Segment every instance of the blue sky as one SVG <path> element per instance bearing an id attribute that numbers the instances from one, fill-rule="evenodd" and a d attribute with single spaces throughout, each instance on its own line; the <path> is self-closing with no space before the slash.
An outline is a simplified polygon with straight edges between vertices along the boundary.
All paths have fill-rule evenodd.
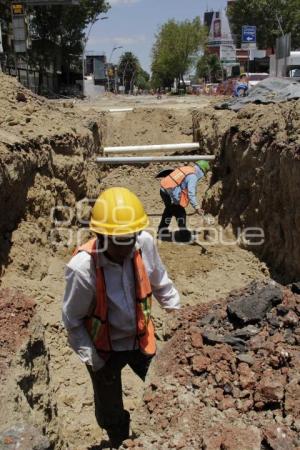
<path id="1" fill-rule="evenodd" d="M 113 52 L 111 62 L 117 63 L 122 52 L 127 51 L 132 51 L 139 59 L 142 66 L 145 70 L 150 71 L 151 59 L 151 51 L 155 36 L 160 26 L 170 19 L 174 19 L 179 21 L 187 19 L 192 19 L 196 16 L 200 16 L 203 21 L 203 15 L 206 10 L 217 10 L 226 6 L 227 0 L 134 0 L 110 0 L 111 8 L 107 14 L 110 18 L 106 20 L 100 20 L 92 27 L 86 49 L 88 51 L 105 52 L 109 60 L 113 48 L 117 46 L 123 46 L 123 49 L 118 49 Z"/>

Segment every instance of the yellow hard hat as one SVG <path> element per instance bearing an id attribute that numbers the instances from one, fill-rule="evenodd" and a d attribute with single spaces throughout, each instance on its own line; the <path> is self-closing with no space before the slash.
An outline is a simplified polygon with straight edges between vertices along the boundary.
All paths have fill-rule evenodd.
<path id="1" fill-rule="evenodd" d="M 125 235 L 139 232 L 147 227 L 149 223 L 149 219 L 145 212 L 142 204 L 136 195 L 126 188 L 118 187 L 114 187 L 108 189 L 101 193 L 94 205 L 91 215 L 90 225 L 90 229 L 96 233 L 100 234 L 116 236 Z"/>

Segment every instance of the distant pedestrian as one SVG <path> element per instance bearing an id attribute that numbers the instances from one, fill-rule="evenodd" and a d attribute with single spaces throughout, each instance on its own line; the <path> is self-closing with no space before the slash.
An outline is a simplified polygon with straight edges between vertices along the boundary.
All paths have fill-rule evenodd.
<path id="1" fill-rule="evenodd" d="M 248 95 L 249 85 L 248 87 L 247 77 L 245 73 L 243 74 L 241 74 L 239 79 L 236 83 L 234 89 L 234 96 L 237 97 L 244 97 Z"/>

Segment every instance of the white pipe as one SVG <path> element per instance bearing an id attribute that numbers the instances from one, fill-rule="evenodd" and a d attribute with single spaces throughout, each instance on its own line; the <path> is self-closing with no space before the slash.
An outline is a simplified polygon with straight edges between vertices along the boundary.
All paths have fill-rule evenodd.
<path id="1" fill-rule="evenodd" d="M 133 111 L 133 108 L 117 108 L 113 109 L 109 109 L 109 112 L 129 112 Z"/>
<path id="2" fill-rule="evenodd" d="M 151 156 L 141 157 L 97 157 L 96 160 L 97 163 L 106 164 L 137 164 L 149 163 L 172 162 L 194 162 L 200 160 L 206 160 L 211 161 L 215 159 L 215 155 L 192 155 L 184 156 L 171 156 L 155 157 Z"/>
<path id="3" fill-rule="evenodd" d="M 195 149 L 199 150 L 201 144 L 197 143 L 181 143 L 179 144 L 175 144 L 153 145 L 148 145 L 130 146 L 108 147 L 104 147 L 103 150 L 104 154 L 107 153 L 119 153 L 140 152 L 153 152 L 158 151 L 156 152 L 183 150 L 195 150 Z"/>

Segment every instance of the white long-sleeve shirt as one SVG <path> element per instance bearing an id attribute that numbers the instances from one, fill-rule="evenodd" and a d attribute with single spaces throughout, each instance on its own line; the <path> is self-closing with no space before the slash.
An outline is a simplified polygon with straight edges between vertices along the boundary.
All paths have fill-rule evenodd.
<path id="1" fill-rule="evenodd" d="M 64 296 L 62 317 L 64 325 L 67 330 L 70 345 L 84 363 L 91 365 L 94 371 L 103 367 L 104 361 L 98 354 L 84 325 L 84 319 L 93 313 L 96 303 L 96 274 L 94 262 L 91 256 L 85 252 L 80 252 L 70 260 L 66 267 L 66 287 Z M 111 261 L 102 253 L 98 253 L 100 266 L 103 268 L 106 285 L 109 318 L 112 347 L 114 351 L 132 350 L 135 346 L 136 330 L 136 302 L 134 272 L 132 261 L 133 254 L 124 261 L 122 266 Z M 141 249 L 144 263 L 148 274 L 153 294 L 164 310 L 180 309 L 180 300 L 178 292 L 169 278 L 160 258 L 152 236 L 148 233 L 143 231 L 137 238 L 136 249 Z"/>

